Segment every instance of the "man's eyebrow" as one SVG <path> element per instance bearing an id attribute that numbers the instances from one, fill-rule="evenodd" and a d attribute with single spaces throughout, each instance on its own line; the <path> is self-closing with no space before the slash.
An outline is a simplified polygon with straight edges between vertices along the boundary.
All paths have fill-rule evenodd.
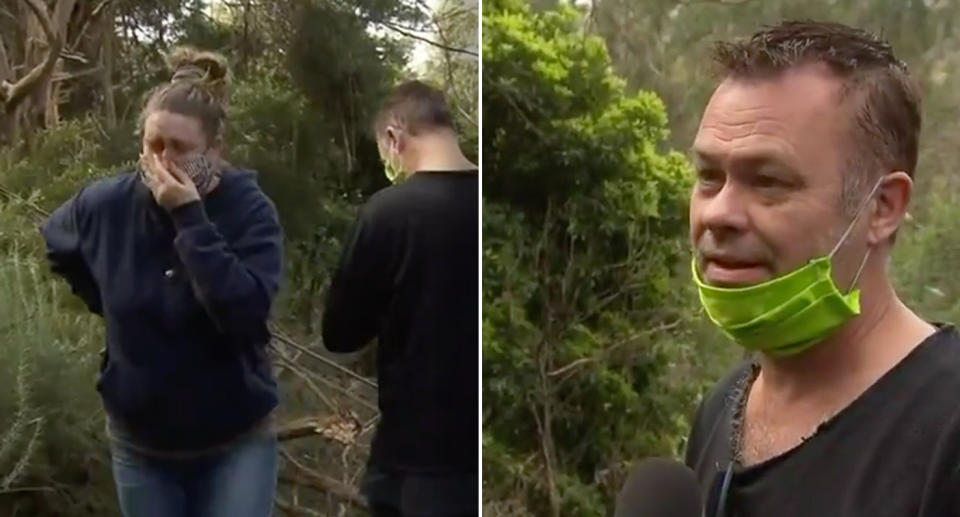
<path id="1" fill-rule="evenodd" d="M 788 159 L 774 148 L 762 148 L 751 152 L 739 152 L 729 158 L 731 167 L 743 166 L 748 164 L 753 167 L 765 167 L 769 166 L 792 169 L 793 167 Z M 703 148 L 692 147 L 688 152 L 688 157 L 695 168 L 702 168 L 717 167 L 722 160 L 718 154 Z"/>
<path id="2" fill-rule="evenodd" d="M 704 149 L 693 146 L 687 152 L 688 158 L 696 168 L 701 168 L 709 166 L 716 166 L 719 161 L 715 155 Z"/>

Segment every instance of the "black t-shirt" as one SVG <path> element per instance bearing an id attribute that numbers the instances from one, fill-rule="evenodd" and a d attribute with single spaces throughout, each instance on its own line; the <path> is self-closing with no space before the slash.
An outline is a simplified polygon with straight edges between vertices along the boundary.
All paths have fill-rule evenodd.
<path id="1" fill-rule="evenodd" d="M 745 390 L 755 373 L 751 363 L 742 364 L 716 387 L 699 409 L 687 448 L 686 463 L 696 472 L 707 506 L 705 516 L 746 517 L 840 516 L 849 517 L 923 517 L 960 516 L 960 337 L 952 326 L 942 326 L 840 413 L 820 426 L 817 432 L 786 453 L 747 468 L 733 464 L 725 513 L 717 512 L 725 472 L 731 464 L 733 427 Z"/>
<path id="2" fill-rule="evenodd" d="M 323 322 L 324 343 L 332 352 L 355 352 L 377 337 L 377 369 L 381 418 L 372 442 L 365 491 L 372 500 L 391 504 L 409 514 L 452 513 L 477 509 L 479 413 L 479 231 L 479 177 L 476 170 L 464 171 L 419 171 L 401 184 L 380 191 L 363 206 L 345 247 L 339 268 L 329 289 Z"/>

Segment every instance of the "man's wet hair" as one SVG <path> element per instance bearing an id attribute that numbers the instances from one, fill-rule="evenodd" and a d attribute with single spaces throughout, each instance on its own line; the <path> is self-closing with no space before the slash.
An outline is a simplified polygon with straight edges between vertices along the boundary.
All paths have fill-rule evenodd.
<path id="1" fill-rule="evenodd" d="M 825 64 L 843 83 L 840 102 L 849 109 L 853 118 L 851 140 L 853 150 L 846 167 L 848 171 L 844 178 L 843 200 L 846 208 L 855 209 L 864 193 L 880 175 L 894 171 L 904 171 L 913 178 L 917 166 L 919 138 L 921 127 L 921 101 L 918 87 L 910 75 L 905 63 L 895 56 L 889 43 L 869 32 L 837 23 L 809 21 L 789 21 L 762 29 L 745 40 L 717 43 L 712 54 L 722 78 L 755 79 L 773 78 L 795 67 L 811 64 Z"/>

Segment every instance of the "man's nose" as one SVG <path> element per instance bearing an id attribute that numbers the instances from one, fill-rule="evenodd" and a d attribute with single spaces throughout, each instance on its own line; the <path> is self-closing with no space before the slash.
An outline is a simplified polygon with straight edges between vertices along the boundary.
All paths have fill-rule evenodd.
<path id="1" fill-rule="evenodd" d="M 721 239 L 723 235 L 738 234 L 746 231 L 748 223 L 748 198 L 743 191 L 734 184 L 728 181 L 715 195 L 700 200 L 700 213 L 701 223 L 705 230 L 709 230 L 716 238 Z"/>

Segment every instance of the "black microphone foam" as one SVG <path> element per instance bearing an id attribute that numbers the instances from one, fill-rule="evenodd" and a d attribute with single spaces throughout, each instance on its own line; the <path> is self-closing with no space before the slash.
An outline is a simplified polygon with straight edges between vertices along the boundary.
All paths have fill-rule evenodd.
<path id="1" fill-rule="evenodd" d="M 702 517 L 703 505 L 697 480 L 692 470 L 680 463 L 672 460 L 660 458 L 651 458 L 639 462 L 634 468 L 618 494 L 614 517 Z"/>

